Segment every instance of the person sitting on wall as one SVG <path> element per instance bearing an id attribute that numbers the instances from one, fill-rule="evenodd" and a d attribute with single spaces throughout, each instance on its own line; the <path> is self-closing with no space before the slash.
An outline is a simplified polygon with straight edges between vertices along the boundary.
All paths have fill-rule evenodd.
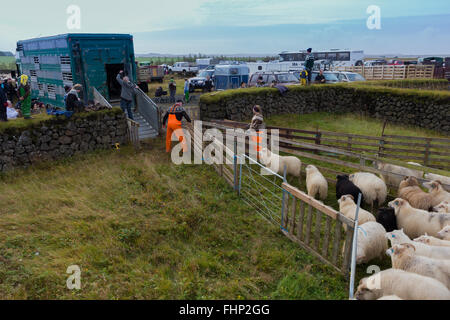
<path id="1" fill-rule="evenodd" d="M 315 83 L 320 84 L 324 84 L 326 83 L 326 79 L 323 73 L 323 70 L 320 70 L 319 76 L 318 74 L 315 79 Z"/>
<path id="2" fill-rule="evenodd" d="M 247 88 L 247 84 L 245 82 L 241 82 L 240 88 L 242 89 Z"/>
<path id="3" fill-rule="evenodd" d="M 19 112 L 15 109 L 14 108 L 11 102 L 11 101 L 8 100 L 7 103 L 7 116 L 8 120 L 15 119 L 19 116 Z"/>
<path id="4" fill-rule="evenodd" d="M 83 88 L 81 84 L 76 84 L 72 88 L 67 95 L 66 102 L 66 110 L 69 111 L 76 113 L 84 111 L 85 105 L 84 107 L 84 103 L 80 100 L 79 96 L 80 94 L 83 90 Z"/>

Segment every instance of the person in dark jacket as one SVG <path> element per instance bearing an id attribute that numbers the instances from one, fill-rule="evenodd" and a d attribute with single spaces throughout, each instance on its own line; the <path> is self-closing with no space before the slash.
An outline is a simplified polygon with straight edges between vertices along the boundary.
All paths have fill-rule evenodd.
<path id="1" fill-rule="evenodd" d="M 184 117 L 188 122 L 192 122 L 190 118 L 183 107 L 183 103 L 180 99 L 178 102 L 167 111 L 163 118 L 163 128 L 167 127 L 166 142 L 166 152 L 169 153 L 171 149 L 172 136 L 174 132 L 177 135 L 178 139 L 182 144 L 183 152 L 187 152 L 187 146 L 184 140 L 184 136 L 182 132 L 182 121 Z"/>
<path id="2" fill-rule="evenodd" d="M 307 72 L 308 72 L 307 76 L 308 78 L 308 84 L 312 83 L 311 82 L 312 71 L 314 66 L 315 59 L 313 54 L 312 53 L 312 48 L 308 48 L 307 51 L 308 54 L 307 54 L 304 66 Z"/>
<path id="3" fill-rule="evenodd" d="M 170 103 L 175 103 L 176 95 L 177 88 L 176 83 L 172 77 L 170 80 L 169 86 L 170 98 Z"/>
<path id="4" fill-rule="evenodd" d="M 213 82 L 211 78 L 209 77 L 211 76 L 207 76 L 206 79 L 204 86 L 204 91 L 209 92 L 211 92 L 213 87 Z"/>
<path id="5" fill-rule="evenodd" d="M 66 100 L 66 109 L 67 111 L 71 111 L 75 113 L 82 112 L 84 109 L 84 103 L 80 100 L 79 95 L 83 89 L 82 85 L 76 83 L 67 95 Z"/>
<path id="6" fill-rule="evenodd" d="M 0 84 L 0 121 L 7 121 L 7 108 L 8 104 L 7 101 L 7 96 L 5 91 L 3 87 Z"/>
<path id="7" fill-rule="evenodd" d="M 119 71 L 121 72 L 117 75 L 116 79 L 121 86 L 122 87 L 121 94 L 121 98 L 120 105 L 123 111 L 128 114 L 128 118 L 132 120 L 134 120 L 132 109 L 133 101 L 135 93 L 135 90 L 138 89 L 138 86 L 130 81 L 128 77 L 129 76 L 125 76 L 123 71 Z"/>
<path id="8" fill-rule="evenodd" d="M 320 73 L 316 76 L 315 81 L 318 84 L 324 84 L 326 83 L 326 79 L 323 73 L 323 70 L 320 70 Z"/>

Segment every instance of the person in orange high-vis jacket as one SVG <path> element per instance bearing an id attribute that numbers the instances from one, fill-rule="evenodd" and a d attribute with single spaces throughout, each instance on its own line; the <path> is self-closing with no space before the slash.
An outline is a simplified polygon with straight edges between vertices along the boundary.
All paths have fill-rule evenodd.
<path id="1" fill-rule="evenodd" d="M 183 116 L 188 122 L 192 122 L 190 118 L 183 107 L 182 101 L 178 101 L 177 103 L 168 110 L 164 116 L 163 121 L 163 127 L 165 128 L 167 124 L 166 147 L 166 152 L 169 153 L 171 152 L 171 148 L 172 136 L 174 132 L 177 136 L 178 140 L 182 143 L 184 153 L 187 152 L 187 148 L 186 144 L 184 140 L 184 136 L 181 130 L 182 128 L 182 122 Z"/>
<path id="2" fill-rule="evenodd" d="M 253 108 L 254 118 L 253 116 L 252 121 L 248 128 L 249 129 L 255 130 L 257 134 L 257 136 L 252 136 L 251 139 L 253 142 L 255 146 L 257 152 L 258 154 L 261 150 L 262 152 L 263 144 L 263 136 L 264 132 L 263 132 L 266 128 L 264 121 L 264 118 L 262 114 L 262 110 L 260 106 L 256 104 Z"/>

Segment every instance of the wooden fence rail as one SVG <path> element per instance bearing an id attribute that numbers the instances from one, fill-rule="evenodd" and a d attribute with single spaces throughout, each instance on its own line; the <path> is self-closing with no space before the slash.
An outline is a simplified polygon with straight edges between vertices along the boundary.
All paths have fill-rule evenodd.
<path id="1" fill-rule="evenodd" d="M 271 203 L 279 202 L 279 208 L 273 212 L 274 216 L 281 213 L 281 232 L 288 238 L 299 245 L 320 260 L 348 278 L 350 273 L 351 251 L 355 222 L 333 209 L 310 197 L 298 189 L 287 183 L 281 183 L 280 188 L 286 196 L 285 202 L 275 196 L 271 199 Z M 235 152 L 219 141 L 213 142 L 223 150 L 223 159 L 228 161 L 223 164 L 212 164 L 216 171 L 228 184 L 240 193 L 242 178 L 242 166 L 236 165 Z M 192 124 L 187 124 L 185 128 L 191 136 L 193 148 L 204 150 L 205 144 L 199 135 L 205 132 L 195 132 Z M 227 127 L 212 123 L 205 122 L 203 128 L 215 128 L 224 131 Z M 240 134 L 225 135 L 226 138 L 237 143 Z M 267 192 L 262 185 L 257 193 Z M 268 189 L 266 196 L 271 197 L 271 193 Z"/>
<path id="2" fill-rule="evenodd" d="M 283 187 L 290 195 L 285 203 L 286 208 L 283 220 L 283 233 L 290 239 L 295 242 L 325 263 L 347 276 L 349 275 L 355 221 L 347 218 L 332 208 L 324 205 L 320 202 L 310 197 L 298 189 L 284 182 Z"/>
<path id="3" fill-rule="evenodd" d="M 385 65 L 381 66 L 368 67 L 360 66 L 338 67 L 333 68 L 336 71 L 340 71 L 355 72 L 360 74 L 368 80 L 381 80 L 414 79 L 433 79 L 434 75 L 435 66 L 431 65 L 410 65 L 392 66 Z"/>
<path id="4" fill-rule="evenodd" d="M 279 130 L 279 137 L 295 141 L 300 141 L 313 142 L 317 145 L 321 145 L 364 154 L 389 159 L 412 161 L 428 167 L 445 170 L 450 170 L 450 139 L 392 135 L 370 136 L 318 130 L 314 131 L 302 130 L 282 127 L 268 126 L 269 131 L 274 129 Z M 225 120 L 212 120 L 211 122 L 236 128 L 244 128 L 247 124 Z M 286 146 L 283 142 L 280 146 Z"/>

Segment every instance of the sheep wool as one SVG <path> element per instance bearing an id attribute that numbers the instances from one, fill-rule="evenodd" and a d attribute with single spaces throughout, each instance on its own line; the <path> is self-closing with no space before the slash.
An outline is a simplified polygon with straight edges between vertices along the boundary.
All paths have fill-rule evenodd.
<path id="1" fill-rule="evenodd" d="M 431 236 L 425 235 L 426 236 L 422 236 L 416 239 L 414 239 L 414 242 L 418 242 L 423 243 L 427 245 L 436 246 L 450 247 L 450 241 L 444 240 L 439 239 Z"/>
<path id="2" fill-rule="evenodd" d="M 386 200 L 387 194 L 387 187 L 384 181 L 373 174 L 364 172 L 359 172 L 349 176 L 350 181 L 354 183 L 363 193 L 365 202 L 371 206 L 376 200 L 379 205 L 383 204 Z"/>
<path id="3" fill-rule="evenodd" d="M 357 205 L 355 204 L 353 196 L 349 195 L 344 195 L 346 196 L 342 196 L 340 200 L 339 198 L 340 211 L 343 215 L 350 219 L 351 219 L 355 220 Z M 359 223 L 360 227 L 361 226 L 368 222 L 376 222 L 376 220 L 374 216 L 369 212 L 361 208 L 360 208 L 358 217 Z M 344 229 L 347 230 L 346 225 L 344 225 Z"/>
<path id="4" fill-rule="evenodd" d="M 423 210 L 413 208 L 407 201 L 399 198 L 389 203 L 390 207 L 395 209 L 398 227 L 403 229 L 408 236 L 412 238 L 416 238 L 426 234 L 437 237 L 439 231 L 448 225 L 450 225 L 450 215 L 446 214 L 434 213 Z"/>
<path id="5" fill-rule="evenodd" d="M 421 171 L 411 169 L 391 164 L 378 162 L 377 165 L 377 169 L 383 171 L 393 173 L 392 175 L 385 174 L 381 174 L 382 179 L 385 183 L 395 187 L 397 189 L 404 177 L 412 176 L 418 178 L 422 178 L 424 173 Z"/>
<path id="6" fill-rule="evenodd" d="M 446 226 L 444 229 L 439 232 L 438 231 L 438 235 L 437 237 L 443 240 L 445 240 L 450 241 L 450 226 Z"/>
<path id="7" fill-rule="evenodd" d="M 450 292 L 442 283 L 435 279 L 397 269 L 388 269 L 367 278 L 361 280 L 356 293 L 356 298 L 359 300 L 375 300 L 385 296 L 389 296 L 394 295 L 404 300 L 450 300 Z"/>
<path id="8" fill-rule="evenodd" d="M 260 158 L 262 163 L 272 171 L 282 176 L 286 167 L 286 173 L 293 176 L 298 177 L 301 185 L 301 171 L 302 163 L 300 159 L 296 157 L 290 156 L 281 156 L 276 154 L 265 148 L 260 152 Z"/>
<path id="9" fill-rule="evenodd" d="M 408 201 L 412 207 L 419 209 L 426 210 L 428 211 L 433 208 L 433 196 L 423 191 L 419 186 L 418 180 L 414 177 L 407 177 L 400 183 L 398 197 Z"/>
<path id="10" fill-rule="evenodd" d="M 450 202 L 450 193 L 446 191 L 443 187 L 441 182 L 436 180 L 437 181 L 427 182 L 429 183 L 424 183 L 424 186 L 429 190 L 429 194 L 432 195 L 432 207 L 437 206 L 440 204 L 444 202 Z"/>
<path id="11" fill-rule="evenodd" d="M 324 200 L 328 197 L 328 182 L 322 174 L 316 167 L 312 165 L 308 165 L 306 168 L 306 176 L 307 174 L 306 180 L 308 195 L 314 198 L 319 197 L 319 199 Z"/>
<path id="12" fill-rule="evenodd" d="M 447 201 L 443 201 L 437 206 L 433 208 L 433 211 L 440 213 L 449 213 L 450 215 L 450 203 Z"/>
<path id="13" fill-rule="evenodd" d="M 425 179 L 430 181 L 434 181 L 438 180 L 439 181 L 444 185 L 444 189 L 449 192 L 450 192 L 450 177 L 439 175 L 430 173 L 426 173 L 428 174 L 425 174 Z"/>
<path id="14" fill-rule="evenodd" d="M 376 222 L 368 222 L 358 227 L 357 255 L 356 260 L 357 264 L 367 263 L 373 259 L 383 256 L 386 251 L 388 247 L 386 236 L 386 231 L 383 226 Z"/>
<path id="15" fill-rule="evenodd" d="M 395 245 L 392 249 L 391 259 L 393 268 L 398 269 L 436 279 L 445 285 L 450 290 L 450 260 L 444 260 L 434 259 L 417 255 L 415 253 L 416 249 L 414 244 L 408 243 L 407 244 Z"/>
<path id="16" fill-rule="evenodd" d="M 416 251 L 415 250 L 416 255 L 437 259 L 450 259 L 450 248 L 445 247 L 433 246 L 428 245 L 418 242 L 414 242 L 401 230 L 397 230 L 386 234 L 387 239 L 390 240 L 392 246 L 401 244 L 410 243 L 415 245 Z"/>

